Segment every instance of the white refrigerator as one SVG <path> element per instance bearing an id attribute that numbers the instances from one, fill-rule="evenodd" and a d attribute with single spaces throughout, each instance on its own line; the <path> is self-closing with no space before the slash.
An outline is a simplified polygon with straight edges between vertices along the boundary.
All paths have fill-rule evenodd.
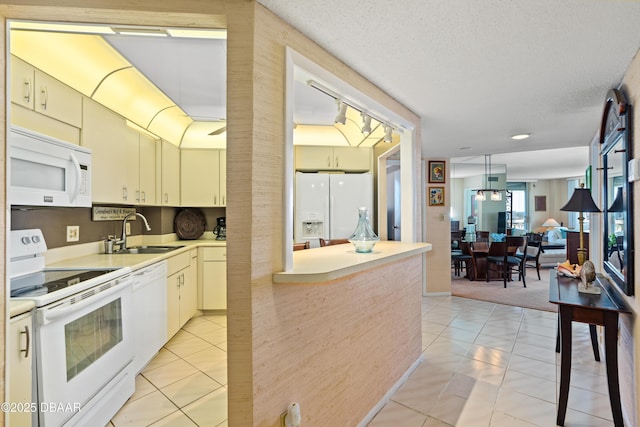
<path id="1" fill-rule="evenodd" d="M 329 239 L 348 238 L 355 230 L 358 220 L 358 208 L 367 207 L 371 222 L 371 217 L 373 210 L 373 178 L 371 173 L 357 174 L 341 174 L 307 173 L 297 172 L 295 183 L 295 210 L 294 241 L 299 242 L 309 241 L 312 247 L 319 247 L 319 238 Z"/>

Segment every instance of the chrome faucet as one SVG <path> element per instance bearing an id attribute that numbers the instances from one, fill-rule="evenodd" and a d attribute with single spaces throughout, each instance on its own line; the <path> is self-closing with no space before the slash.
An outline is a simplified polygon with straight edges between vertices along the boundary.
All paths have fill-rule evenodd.
<path id="1" fill-rule="evenodd" d="M 114 243 L 120 246 L 118 250 L 123 251 L 127 249 L 126 241 L 127 237 L 126 232 L 126 227 L 127 221 L 130 217 L 135 216 L 139 216 L 144 222 L 147 231 L 151 231 L 151 229 L 146 218 L 141 213 L 133 212 L 126 215 L 123 221 L 121 238 Z"/>

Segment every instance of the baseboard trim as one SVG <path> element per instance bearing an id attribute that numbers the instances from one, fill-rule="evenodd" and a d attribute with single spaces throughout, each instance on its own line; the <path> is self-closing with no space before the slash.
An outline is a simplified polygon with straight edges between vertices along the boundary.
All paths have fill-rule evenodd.
<path id="1" fill-rule="evenodd" d="M 424 298 L 425 297 L 442 296 L 452 296 L 452 293 L 450 292 L 425 292 L 427 293 L 423 293 Z"/>
<path id="2" fill-rule="evenodd" d="M 366 416 L 356 427 L 366 427 L 378 413 L 387 403 L 390 399 L 392 395 L 396 393 L 398 389 L 402 386 L 413 372 L 424 360 L 424 356 L 421 354 L 420 356 L 408 369 L 400 378 L 387 392 L 383 397 L 370 411 Z"/>

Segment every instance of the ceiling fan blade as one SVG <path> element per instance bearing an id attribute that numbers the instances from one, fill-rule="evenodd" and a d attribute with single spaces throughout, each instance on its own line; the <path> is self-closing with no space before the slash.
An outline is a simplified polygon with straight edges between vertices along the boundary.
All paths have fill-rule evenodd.
<path id="1" fill-rule="evenodd" d="M 226 126 L 224 126 L 208 134 L 210 136 L 214 136 L 222 134 L 222 133 L 226 132 Z"/>

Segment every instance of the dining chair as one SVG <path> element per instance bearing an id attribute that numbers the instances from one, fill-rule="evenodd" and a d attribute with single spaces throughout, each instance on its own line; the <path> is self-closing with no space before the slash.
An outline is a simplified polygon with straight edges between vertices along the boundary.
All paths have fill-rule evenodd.
<path id="1" fill-rule="evenodd" d="M 349 239 L 327 239 L 319 238 L 319 241 L 320 247 L 335 245 L 349 243 Z"/>
<path id="2" fill-rule="evenodd" d="M 473 250 L 476 252 L 488 252 L 489 250 L 489 243 L 485 241 L 475 241 L 477 242 L 473 242 Z"/>
<path id="3" fill-rule="evenodd" d="M 310 241 L 307 241 L 303 243 L 294 243 L 293 246 L 293 250 L 295 251 L 309 249 L 310 247 Z"/>
<path id="4" fill-rule="evenodd" d="M 490 231 L 476 231 L 476 241 L 479 242 L 489 242 Z"/>
<path id="5" fill-rule="evenodd" d="M 460 254 L 456 256 L 456 262 L 458 263 L 457 274 L 459 276 L 461 271 L 462 263 L 464 263 L 465 271 L 465 277 L 470 280 L 475 280 L 477 271 L 476 266 L 475 258 L 471 246 L 469 242 L 461 241 L 459 244 L 459 248 Z"/>
<path id="6" fill-rule="evenodd" d="M 522 260 L 516 256 L 517 248 L 523 245 L 524 237 L 516 237 L 511 239 L 506 239 L 502 242 L 494 242 L 490 245 L 486 260 L 486 282 L 490 281 L 491 277 L 491 272 L 495 272 L 499 273 L 499 277 L 503 280 L 505 289 L 507 286 L 507 281 L 511 281 L 511 276 L 513 272 L 518 272 L 518 279 L 522 278 L 524 287 L 526 287 L 524 272 L 522 266 Z"/>
<path id="7" fill-rule="evenodd" d="M 541 241 L 535 241 L 527 239 L 527 250 L 523 253 L 518 253 L 517 256 L 524 260 L 524 270 L 526 274 L 526 268 L 535 268 L 538 276 L 538 280 L 540 280 L 540 263 L 539 259 L 542 252 L 542 246 Z"/>

